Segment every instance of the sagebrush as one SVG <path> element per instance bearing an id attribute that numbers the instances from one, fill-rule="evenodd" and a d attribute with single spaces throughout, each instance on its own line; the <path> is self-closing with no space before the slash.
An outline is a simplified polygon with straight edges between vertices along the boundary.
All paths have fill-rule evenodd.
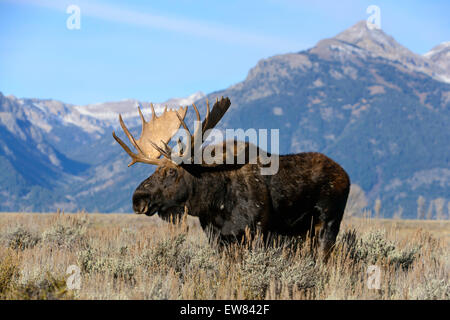
<path id="1" fill-rule="evenodd" d="M 450 221 L 409 221 L 356 218 L 345 218 L 335 247 L 327 262 L 316 256 L 309 243 L 304 243 L 298 239 L 282 240 L 266 245 L 257 237 L 223 251 L 209 243 L 195 219 L 189 218 L 176 224 L 167 223 L 155 217 L 150 218 L 132 215 L 79 214 L 0 214 L 0 299 L 450 299 L 449 276 L 450 264 L 448 247 Z M 376 265 L 382 270 L 380 290 L 369 289 L 367 285 L 367 270 L 370 265 Z M 78 266 L 81 273 L 81 286 L 79 290 L 67 288 L 67 268 L 71 265 Z"/>

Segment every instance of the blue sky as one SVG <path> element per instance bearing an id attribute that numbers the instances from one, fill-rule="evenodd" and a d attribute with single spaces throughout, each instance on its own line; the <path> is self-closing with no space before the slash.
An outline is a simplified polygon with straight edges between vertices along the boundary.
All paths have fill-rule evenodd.
<path id="1" fill-rule="evenodd" d="M 416 1 L 412 0 L 380 1 L 329 1 L 261 0 L 257 1 L 231 0 L 223 1 L 201 0 L 132 1 L 63 1 L 0 0 L 0 91 L 5 94 L 12 94 L 18 97 L 51 98 L 74 104 L 84 104 L 133 98 L 146 101 L 161 102 L 173 97 L 183 97 L 198 91 L 207 93 L 227 87 L 245 79 L 248 71 L 258 60 L 278 54 L 308 49 L 321 39 L 333 36 L 361 20 L 367 19 L 366 8 L 370 5 L 380 6 L 382 29 L 412 51 L 423 54 L 439 43 L 450 40 L 450 3 L 446 1 Z M 81 11 L 81 29 L 71 30 L 66 28 L 67 7 L 72 4 L 78 5 Z"/>

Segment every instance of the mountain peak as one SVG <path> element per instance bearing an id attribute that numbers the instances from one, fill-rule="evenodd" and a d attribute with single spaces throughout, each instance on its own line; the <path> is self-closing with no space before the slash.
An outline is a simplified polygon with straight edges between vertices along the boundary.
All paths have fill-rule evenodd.
<path id="1" fill-rule="evenodd" d="M 448 41 L 440 44 L 431 49 L 430 51 L 424 54 L 425 58 L 431 61 L 440 68 L 443 69 L 441 73 L 446 80 L 450 83 L 450 41 Z"/>
<path id="2" fill-rule="evenodd" d="M 359 22 L 335 36 L 335 37 L 319 41 L 315 47 L 308 51 L 315 54 L 326 60 L 338 60 L 342 61 L 347 60 L 361 59 L 363 60 L 372 57 L 380 57 L 401 64 L 405 68 L 414 71 L 424 73 L 440 81 L 449 82 L 449 75 L 448 64 L 442 62 L 436 63 L 438 59 L 431 58 L 433 52 L 446 53 L 438 55 L 448 60 L 445 55 L 449 48 L 448 42 L 434 48 L 428 55 L 422 56 L 414 53 L 400 44 L 392 37 L 385 33 L 382 29 L 374 28 L 369 28 L 366 21 L 359 21 Z"/>
<path id="3" fill-rule="evenodd" d="M 384 33 L 383 29 L 373 28 L 369 28 L 366 21 L 359 21 L 359 22 L 335 36 L 334 39 L 350 43 L 377 55 L 384 56 L 398 56 L 398 53 L 405 54 L 413 54 L 409 50 L 399 44 L 390 36 Z"/>
<path id="4" fill-rule="evenodd" d="M 446 41 L 434 47 L 428 52 L 423 55 L 426 57 L 433 57 L 437 55 L 438 54 L 442 54 L 444 51 L 447 55 L 450 50 L 450 41 Z"/>

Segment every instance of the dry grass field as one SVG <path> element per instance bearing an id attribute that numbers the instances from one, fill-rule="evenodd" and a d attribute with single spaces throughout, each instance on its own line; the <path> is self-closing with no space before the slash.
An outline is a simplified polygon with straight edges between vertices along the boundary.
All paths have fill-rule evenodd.
<path id="1" fill-rule="evenodd" d="M 195 219 L 190 217 L 176 225 L 168 224 L 158 218 L 123 214 L 55 214 L 1 213 L 0 218 L 0 299 L 446 299 L 450 299 L 449 273 L 450 269 L 450 221 L 398 220 L 359 218 L 344 219 L 335 250 L 326 263 L 311 253 L 309 244 L 298 241 L 286 241 L 263 248 L 258 239 L 250 239 L 241 245 L 220 252 L 208 243 L 206 237 Z M 380 289 L 368 288 L 368 269 L 371 265 L 379 266 L 380 273 Z M 65 272 L 72 264 L 80 269 L 80 289 L 69 289 L 66 282 L 76 279 L 76 272 L 71 276 Z"/>

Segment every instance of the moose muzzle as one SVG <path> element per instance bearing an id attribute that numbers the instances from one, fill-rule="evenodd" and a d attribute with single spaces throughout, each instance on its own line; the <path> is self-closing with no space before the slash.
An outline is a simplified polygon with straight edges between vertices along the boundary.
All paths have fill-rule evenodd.
<path id="1" fill-rule="evenodd" d="M 136 191 L 133 195 L 133 209 L 136 214 L 144 214 L 150 216 L 157 212 L 159 208 L 155 205 L 151 205 L 150 201 L 150 197 L 149 193 Z"/>

